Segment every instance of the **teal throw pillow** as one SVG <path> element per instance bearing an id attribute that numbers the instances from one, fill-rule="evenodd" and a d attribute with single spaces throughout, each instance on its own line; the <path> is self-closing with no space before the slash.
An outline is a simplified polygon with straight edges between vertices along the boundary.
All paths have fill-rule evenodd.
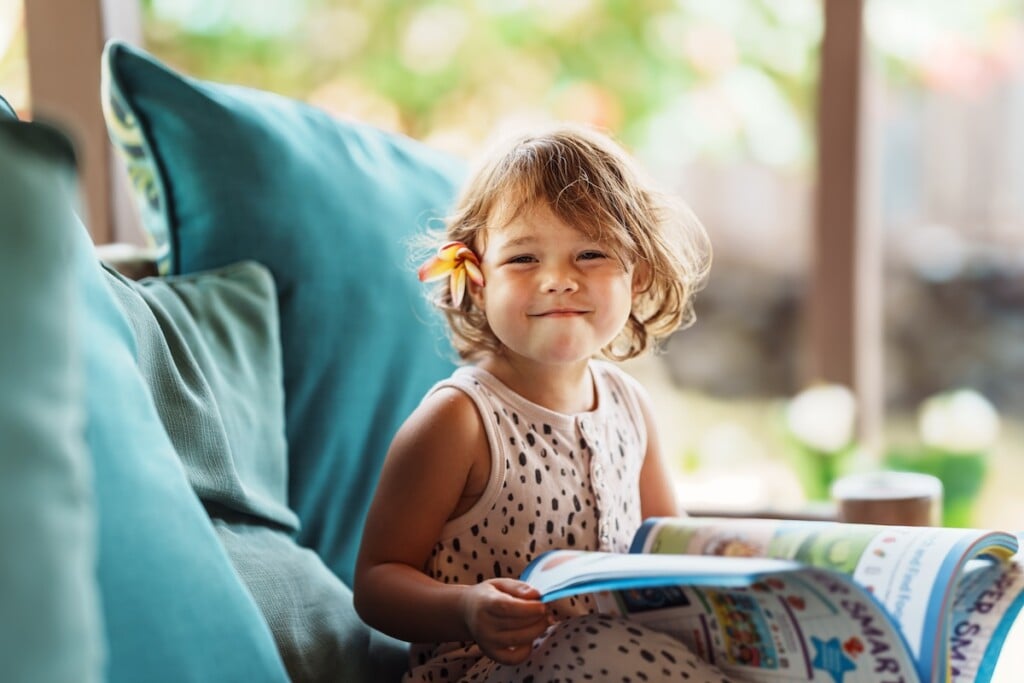
<path id="1" fill-rule="evenodd" d="M 428 388 L 455 368 L 438 316 L 428 306 L 408 260 L 407 239 L 449 209 L 464 168 L 460 162 L 407 138 L 359 124 L 339 121 L 312 107 L 270 93 L 199 81 L 180 75 L 139 50 L 114 41 L 104 54 L 104 106 L 112 139 L 126 155 L 150 235 L 163 249 L 164 270 L 173 273 L 195 272 L 251 259 L 271 268 L 279 299 L 289 457 L 289 501 L 302 523 L 297 540 L 316 551 L 340 578 L 350 582 L 366 513 L 391 437 Z"/>
<path id="2" fill-rule="evenodd" d="M 96 578 L 96 528 L 91 465 L 84 439 L 85 420 L 80 308 L 74 284 L 66 213 L 59 206 L 74 197 L 73 154 L 63 135 L 42 126 L 0 120 L 0 288 L 0 315 L 5 331 L 0 337 L 0 549 L 0 660 L 4 680 L 37 683 L 56 681 L 98 682 L 102 680 L 103 639 Z"/>
<path id="3" fill-rule="evenodd" d="M 287 677 L 268 628 L 252 598 L 236 574 L 184 472 L 136 365 L 136 344 L 127 320 L 110 292 L 87 232 L 73 212 L 70 193 L 63 190 L 60 176 L 55 176 L 45 219 L 58 227 L 61 242 L 70 252 L 69 268 L 81 322 L 75 341 L 83 369 L 85 440 L 91 462 L 97 526 L 97 581 L 107 655 L 105 674 L 106 683 L 160 683 L 240 681 L 286 682 Z M 62 173 L 72 175 L 74 166 L 67 162 Z M 23 159 L 5 159 L 3 165 L 23 163 Z M 36 124 L 19 124 L 32 131 Z"/>

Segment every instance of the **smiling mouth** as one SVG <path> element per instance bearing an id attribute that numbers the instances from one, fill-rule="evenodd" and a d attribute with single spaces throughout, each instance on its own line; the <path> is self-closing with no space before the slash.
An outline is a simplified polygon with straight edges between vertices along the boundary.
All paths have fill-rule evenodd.
<path id="1" fill-rule="evenodd" d="M 556 310 L 546 311 L 541 313 L 535 314 L 532 317 L 554 318 L 559 317 L 571 317 L 585 315 L 590 311 L 573 309 L 558 309 Z"/>

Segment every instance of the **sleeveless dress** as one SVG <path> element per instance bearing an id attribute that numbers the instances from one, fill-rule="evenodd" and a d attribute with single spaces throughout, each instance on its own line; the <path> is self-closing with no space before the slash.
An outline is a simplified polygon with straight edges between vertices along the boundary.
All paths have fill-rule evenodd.
<path id="1" fill-rule="evenodd" d="M 447 583 L 475 584 L 491 578 L 518 578 L 529 562 L 546 550 L 557 548 L 626 552 L 641 521 L 639 477 L 648 440 L 635 380 L 609 362 L 594 360 L 589 364 L 597 399 L 595 410 L 572 415 L 553 412 L 518 395 L 485 370 L 470 366 L 457 369 L 450 378 L 436 384 L 430 393 L 445 387 L 457 388 L 472 399 L 483 421 L 491 454 L 491 474 L 482 496 L 466 513 L 446 523 L 424 570 L 431 578 Z M 694 657 L 682 642 L 622 618 L 596 614 L 592 597 L 584 594 L 559 601 L 552 606 L 557 622 L 535 641 L 530 659 L 518 665 L 503 665 L 485 656 L 474 642 L 414 644 L 411 651 L 411 668 L 404 680 L 410 683 L 422 681 L 687 680 L 695 683 L 728 681 L 717 669 Z"/>

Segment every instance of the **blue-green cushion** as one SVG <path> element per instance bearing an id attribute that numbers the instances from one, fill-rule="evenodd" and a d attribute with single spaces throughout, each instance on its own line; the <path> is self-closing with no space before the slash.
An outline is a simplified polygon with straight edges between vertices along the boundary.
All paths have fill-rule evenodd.
<path id="1" fill-rule="evenodd" d="M 107 651 L 106 682 L 152 682 L 287 681 L 287 677 L 268 628 L 252 598 L 238 578 L 184 472 L 135 363 L 136 344 L 127 321 L 107 285 L 87 233 L 73 212 L 69 196 L 55 180 L 47 218 L 59 225 L 61 242 L 71 250 L 70 271 L 83 321 L 75 343 L 82 357 L 84 376 L 85 440 L 91 457 L 98 526 L 98 586 Z M 69 163 L 63 173 L 74 172 Z"/>
<path id="2" fill-rule="evenodd" d="M 289 501 L 303 524 L 297 539 L 314 549 L 341 578 L 350 581 L 366 512 L 390 439 L 430 385 L 453 370 L 449 346 L 408 261 L 407 238 L 449 210 L 463 164 L 414 141 L 358 124 L 341 122 L 312 107 L 264 92 L 197 81 L 177 74 L 142 52 L 116 42 L 108 45 L 104 59 L 104 92 L 108 129 L 128 160 L 149 231 L 158 245 L 166 246 L 164 265 L 173 274 L 205 270 L 246 259 L 266 264 L 274 275 L 280 307 L 289 459 Z"/>
<path id="3" fill-rule="evenodd" d="M 81 320 L 72 271 L 67 215 L 58 205 L 74 196 L 73 155 L 63 136 L 45 127 L 0 120 L 0 318 L 5 332 L 0 336 L 0 549 L 0 665 L 3 680 L 39 683 L 54 681 L 100 682 L 103 644 L 95 570 L 96 538 L 91 466 L 84 439 L 84 382 L 80 348 Z"/>

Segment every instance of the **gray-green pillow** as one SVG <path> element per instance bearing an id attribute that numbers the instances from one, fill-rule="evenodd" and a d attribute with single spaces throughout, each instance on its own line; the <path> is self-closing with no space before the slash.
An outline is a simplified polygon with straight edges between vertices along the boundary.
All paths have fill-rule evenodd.
<path id="1" fill-rule="evenodd" d="M 243 262 L 204 273 L 132 282 L 108 269 L 109 282 L 135 333 L 139 368 L 148 384 L 163 423 L 185 467 L 194 490 L 206 506 L 249 515 L 294 532 L 299 522 L 287 503 L 287 451 L 284 426 L 284 400 L 276 296 L 272 274 L 256 262 Z"/>
<path id="2" fill-rule="evenodd" d="M 133 282 L 109 271 L 109 282 L 135 333 L 139 366 L 154 397 L 160 416 L 186 467 L 192 485 L 215 519 L 215 527 L 235 568 L 265 617 L 292 682 L 302 683 L 332 680 L 361 681 L 397 680 L 406 665 L 407 646 L 368 628 L 355 613 L 351 593 L 312 550 L 300 547 L 289 534 L 298 524 L 286 504 L 287 454 L 284 441 L 284 398 L 276 296 L 271 272 L 255 262 L 244 262 L 205 272 Z"/>
<path id="3" fill-rule="evenodd" d="M 241 521 L 215 520 L 215 527 L 237 571 L 250 590 L 268 622 L 293 683 L 313 683 L 338 680 L 352 682 L 380 683 L 399 680 L 408 667 L 408 645 L 372 629 L 362 622 L 354 608 L 352 592 L 328 569 L 314 552 L 296 544 L 294 540 L 278 530 Z"/>
<path id="4" fill-rule="evenodd" d="M 0 610 L 0 669 L 4 680 L 34 683 L 69 681 L 88 683 L 102 680 L 103 629 L 100 620 L 96 576 L 96 514 L 92 492 L 92 470 L 84 438 L 85 419 L 82 356 L 77 336 L 81 335 L 81 308 L 73 277 L 71 244 L 59 197 L 67 200 L 74 196 L 73 153 L 62 137 L 45 127 L 0 121 L 0 319 L 4 328 L 0 338 Z"/>

